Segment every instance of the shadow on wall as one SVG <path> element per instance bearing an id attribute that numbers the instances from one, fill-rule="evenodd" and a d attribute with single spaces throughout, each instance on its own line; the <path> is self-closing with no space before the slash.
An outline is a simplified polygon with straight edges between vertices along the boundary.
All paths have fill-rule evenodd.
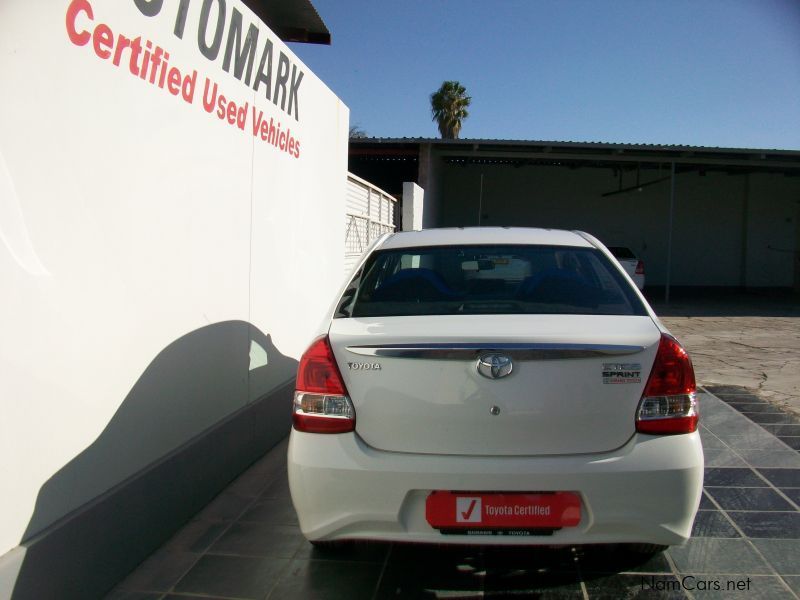
<path id="1" fill-rule="evenodd" d="M 150 363 L 99 437 L 42 486 L 21 546 L 26 552 L 14 587 L 13 598 L 82 598 L 100 596 L 157 547 L 249 465 L 288 434 L 291 421 L 290 401 L 297 361 L 281 354 L 268 336 L 247 322 L 228 321 L 197 329 L 169 345 Z"/>

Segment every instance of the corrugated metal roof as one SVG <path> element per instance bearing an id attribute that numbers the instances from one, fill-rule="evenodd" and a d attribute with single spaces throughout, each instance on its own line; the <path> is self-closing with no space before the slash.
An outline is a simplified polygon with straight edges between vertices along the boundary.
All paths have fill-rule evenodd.
<path id="1" fill-rule="evenodd" d="M 623 143 L 596 141 L 569 141 L 502 139 L 480 138 L 448 140 L 447 139 L 415 137 L 389 138 L 368 137 L 351 139 L 350 144 L 355 145 L 384 144 L 418 144 L 427 143 L 439 145 L 467 146 L 484 145 L 513 146 L 529 146 L 563 148 L 584 148 L 618 150 L 639 150 L 685 152 L 703 152 L 741 154 L 776 154 L 800 157 L 800 150 L 741 148 L 700 146 L 669 144 L 653 144 Z"/>

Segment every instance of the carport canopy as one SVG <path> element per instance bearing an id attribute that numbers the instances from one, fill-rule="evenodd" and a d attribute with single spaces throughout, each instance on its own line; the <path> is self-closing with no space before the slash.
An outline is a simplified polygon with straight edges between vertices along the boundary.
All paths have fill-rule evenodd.
<path id="1" fill-rule="evenodd" d="M 401 194 L 403 181 L 414 181 L 425 190 L 424 226 L 517 225 L 583 229 L 614 245 L 626 245 L 614 237 L 629 237 L 646 261 L 648 285 L 663 286 L 668 299 L 670 286 L 777 287 L 800 287 L 800 152 L 789 150 L 703 147 L 647 144 L 482 139 L 368 138 L 350 140 L 348 170 L 392 193 Z"/>

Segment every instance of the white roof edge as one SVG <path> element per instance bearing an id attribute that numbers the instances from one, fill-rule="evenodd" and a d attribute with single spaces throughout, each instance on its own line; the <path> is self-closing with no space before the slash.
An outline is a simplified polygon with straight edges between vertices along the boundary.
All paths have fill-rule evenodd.
<path id="1" fill-rule="evenodd" d="M 580 236 L 585 240 L 592 246 L 597 248 L 601 248 L 604 244 L 594 236 L 585 232 L 578 230 L 573 230 L 573 234 L 574 233 Z"/>
<path id="2" fill-rule="evenodd" d="M 463 244 L 498 244 L 521 245 L 527 244 L 582 247 L 595 247 L 594 243 L 584 236 L 581 232 L 556 229 L 509 227 L 468 227 L 464 228 L 439 228 L 416 231 L 394 233 L 380 245 L 380 249 L 390 249 L 410 247 L 441 246 Z"/>

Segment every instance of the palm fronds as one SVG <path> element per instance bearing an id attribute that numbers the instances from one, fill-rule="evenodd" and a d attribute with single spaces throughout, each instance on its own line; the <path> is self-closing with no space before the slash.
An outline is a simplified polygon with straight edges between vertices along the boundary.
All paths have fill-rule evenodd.
<path id="1" fill-rule="evenodd" d="M 430 96 L 432 120 L 437 121 L 439 131 L 443 139 L 457 139 L 459 135 L 463 121 L 468 115 L 467 107 L 471 104 L 471 97 L 467 96 L 465 87 L 457 81 L 444 81 L 439 89 Z"/>

